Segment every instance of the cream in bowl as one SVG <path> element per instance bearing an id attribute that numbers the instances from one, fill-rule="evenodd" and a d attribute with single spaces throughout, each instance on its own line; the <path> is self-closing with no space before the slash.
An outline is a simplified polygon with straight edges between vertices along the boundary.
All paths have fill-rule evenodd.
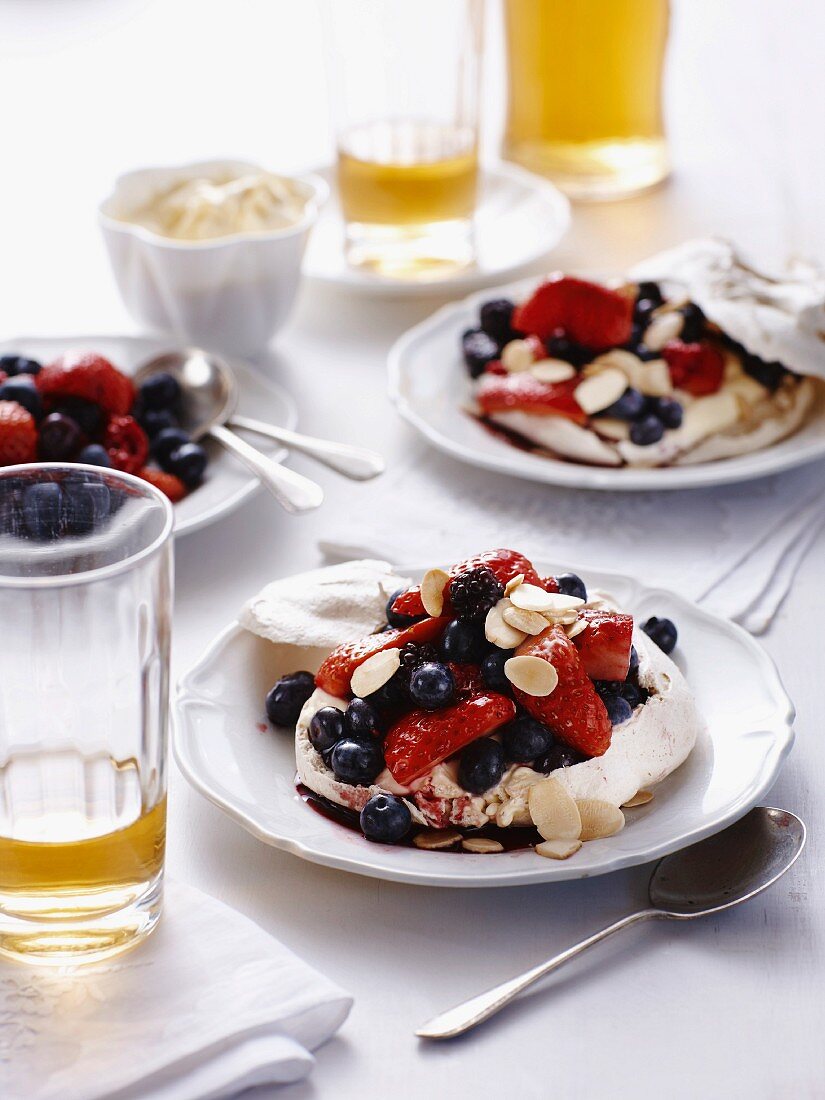
<path id="1" fill-rule="evenodd" d="M 153 330 L 171 334 L 179 340 L 228 353 L 253 354 L 262 350 L 288 317 L 299 283 L 303 251 L 320 206 L 328 194 L 326 184 L 314 176 L 280 176 L 245 161 L 212 161 L 180 167 L 137 170 L 119 178 L 111 195 L 100 205 L 99 216 L 115 277 L 127 308 L 138 322 Z"/>

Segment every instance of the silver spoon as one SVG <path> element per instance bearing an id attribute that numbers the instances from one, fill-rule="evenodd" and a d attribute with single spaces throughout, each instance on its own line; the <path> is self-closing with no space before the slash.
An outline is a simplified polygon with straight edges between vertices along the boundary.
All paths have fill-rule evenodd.
<path id="1" fill-rule="evenodd" d="M 494 1015 L 526 989 L 565 963 L 618 931 L 640 922 L 652 919 L 688 920 L 727 909 L 753 897 L 771 885 L 792 866 L 805 845 L 806 830 L 802 821 L 789 811 L 758 806 L 724 831 L 665 858 L 655 868 L 649 887 L 650 907 L 627 916 L 523 974 L 499 985 L 433 1018 L 415 1032 L 418 1037 L 430 1039 L 447 1039 L 463 1034 Z"/>
<path id="2" fill-rule="evenodd" d="M 302 513 L 318 507 L 324 500 L 323 490 L 314 482 L 274 461 L 233 433 L 225 425 L 237 403 L 237 386 L 233 374 L 208 353 L 190 348 L 158 355 L 142 364 L 135 373 L 135 380 L 139 384 L 151 375 L 161 372 L 169 373 L 179 381 L 184 395 L 181 426 L 194 439 L 210 436 L 241 461 L 275 497 L 289 513 Z"/>

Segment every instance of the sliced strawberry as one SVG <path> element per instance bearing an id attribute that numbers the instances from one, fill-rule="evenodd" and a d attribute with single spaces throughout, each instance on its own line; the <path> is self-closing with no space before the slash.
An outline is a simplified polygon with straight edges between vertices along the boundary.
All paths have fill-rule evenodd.
<path id="1" fill-rule="evenodd" d="M 37 453 L 37 430 L 35 422 L 30 413 L 15 401 L 2 400 L 0 404 L 0 466 L 31 462 L 35 460 Z"/>
<path id="2" fill-rule="evenodd" d="M 415 710 L 401 718 L 390 730 L 385 741 L 384 750 L 387 766 L 397 782 L 407 785 L 474 740 L 490 733 L 513 718 L 516 712 L 514 702 L 502 695 L 490 692 L 434 712 Z"/>
<path id="3" fill-rule="evenodd" d="M 537 656 L 553 664 L 559 676 L 557 686 L 549 696 L 536 697 L 514 687 L 514 694 L 517 700 L 531 715 L 547 725 L 559 739 L 578 751 L 590 757 L 603 755 L 611 743 L 612 726 L 605 707 L 587 674 L 575 646 L 560 626 L 554 626 L 535 637 L 528 637 L 517 649 L 517 655 Z"/>
<path id="4" fill-rule="evenodd" d="M 537 335 L 544 341 L 560 328 L 570 338 L 589 348 L 600 350 L 625 344 L 630 340 L 634 304 L 632 299 L 597 284 L 566 276 L 557 276 L 538 287 L 530 299 L 514 310 L 513 324 L 518 330 Z"/>
<path id="5" fill-rule="evenodd" d="M 574 642 L 587 675 L 592 679 L 615 680 L 625 680 L 629 670 L 633 627 L 633 617 L 629 615 L 592 609 L 586 609 L 580 616 L 588 622 L 588 627 L 574 638 Z"/>
<path id="6" fill-rule="evenodd" d="M 484 374 L 485 373 L 498 376 L 507 376 L 508 372 L 500 360 L 493 360 L 486 365 Z"/>
<path id="7" fill-rule="evenodd" d="M 684 343 L 678 339 L 665 345 L 662 354 L 668 365 L 673 385 L 697 397 L 704 396 L 717 392 L 722 384 L 724 372 L 724 357 L 718 348 L 708 342 Z"/>
<path id="8" fill-rule="evenodd" d="M 575 399 L 574 393 L 581 380 L 577 377 L 558 383 L 543 382 L 525 371 L 504 376 L 486 375 L 481 378 L 475 394 L 479 406 L 484 414 L 513 410 L 517 410 L 536 415 L 556 415 L 565 417 L 579 423 L 584 423 L 588 418 Z"/>
<path id="9" fill-rule="evenodd" d="M 448 571 L 451 578 L 480 566 L 487 566 L 503 585 L 519 574 L 524 574 L 526 582 L 540 586 L 542 582 L 529 559 L 517 552 L 507 549 L 495 549 L 458 563 Z M 426 614 L 420 596 L 420 587 L 415 585 L 397 597 L 393 604 L 393 611 L 413 618 Z M 448 594 L 445 590 L 444 614 L 448 615 L 451 610 Z"/>
<path id="10" fill-rule="evenodd" d="M 135 396 L 135 389 L 131 379 L 115 368 L 107 359 L 95 353 L 70 352 L 43 367 L 35 379 L 36 386 L 44 397 L 77 397 L 96 404 L 111 415 L 121 416 L 130 412 Z"/>
<path id="11" fill-rule="evenodd" d="M 339 698 L 350 695 L 350 683 L 354 670 L 368 658 L 378 652 L 392 648 L 399 648 L 408 642 L 429 643 L 439 638 L 448 622 L 448 618 L 429 618 L 402 629 L 390 630 L 368 636 L 353 642 L 345 643 L 334 650 L 323 662 L 315 678 L 316 686 Z"/>

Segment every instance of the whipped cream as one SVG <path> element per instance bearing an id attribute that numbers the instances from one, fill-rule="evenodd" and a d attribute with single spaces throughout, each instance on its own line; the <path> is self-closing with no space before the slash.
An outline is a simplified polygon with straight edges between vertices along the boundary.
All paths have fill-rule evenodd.
<path id="1" fill-rule="evenodd" d="M 176 182 L 153 196 L 147 202 L 131 211 L 125 219 L 167 238 L 192 241 L 207 240 L 241 233 L 272 232 L 290 227 L 301 221 L 306 214 L 307 198 L 306 188 L 298 181 L 270 173 L 259 171 L 237 176 L 227 172 L 210 178 L 200 176 Z"/>

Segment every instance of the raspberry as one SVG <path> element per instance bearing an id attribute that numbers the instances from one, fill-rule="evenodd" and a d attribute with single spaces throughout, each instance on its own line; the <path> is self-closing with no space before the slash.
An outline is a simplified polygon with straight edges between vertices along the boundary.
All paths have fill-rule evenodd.
<path id="1" fill-rule="evenodd" d="M 467 621 L 479 621 L 485 618 L 486 614 L 504 595 L 504 586 L 487 566 L 481 566 L 455 577 L 450 584 L 450 600 L 454 611 L 458 618 Z"/>
<path id="2" fill-rule="evenodd" d="M 187 489 L 181 480 L 175 476 L 166 472 L 148 467 L 143 467 L 138 472 L 138 476 L 165 494 L 174 504 L 185 498 Z"/>
<path id="3" fill-rule="evenodd" d="M 15 401 L 0 401 L 0 466 L 35 461 L 37 453 L 37 432 L 34 420 L 30 413 Z"/>
<path id="4" fill-rule="evenodd" d="M 149 452 L 149 440 L 142 428 L 131 416 L 114 416 L 109 421 L 104 436 L 103 443 L 115 468 L 127 473 L 135 474 L 145 465 Z"/>

